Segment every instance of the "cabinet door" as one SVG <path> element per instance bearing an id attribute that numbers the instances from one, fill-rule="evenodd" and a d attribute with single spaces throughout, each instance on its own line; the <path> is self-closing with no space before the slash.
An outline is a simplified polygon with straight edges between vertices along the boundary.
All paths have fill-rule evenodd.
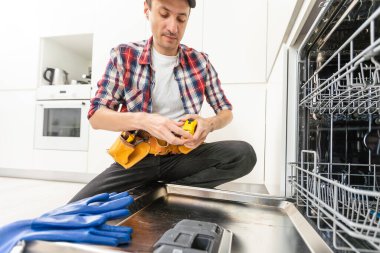
<path id="1" fill-rule="evenodd" d="M 38 28 L 38 21 L 36 15 L 37 7 L 33 1 L 23 1 L 18 0 L 14 1 L 5 1 L 1 2 L 0 29 L 1 38 L 0 43 L 0 90 L 13 90 L 32 89 L 36 87 L 37 81 L 37 72 L 39 41 L 37 34 Z"/>
<path id="2" fill-rule="evenodd" d="M 94 20 L 100 16 L 94 16 L 95 7 L 97 2 L 102 0 L 57 0 L 53 1 L 47 0 L 33 0 L 32 2 L 38 6 L 37 13 L 32 13 L 38 16 L 39 22 L 38 26 L 40 35 L 42 37 L 60 36 L 64 35 L 86 33 L 93 33 L 94 27 Z"/>
<path id="3" fill-rule="evenodd" d="M 275 0 L 268 0 L 268 25 L 267 62 L 267 75 L 268 79 L 278 53 L 281 46 L 282 42 L 286 41 L 294 22 L 303 1 L 301 0 L 283 0 L 279 1 Z"/>
<path id="4" fill-rule="evenodd" d="M 3 106 L 0 107 L 1 122 L 0 127 L 0 131 L 1 135 L 0 140 L 0 168 L 15 169 L 33 169 L 33 155 L 34 151 L 33 143 L 34 139 L 35 97 L 35 91 L 0 91 Z"/>
<path id="5" fill-rule="evenodd" d="M 209 54 L 211 61 L 219 74 L 220 79 L 224 83 L 250 83 L 265 82 L 266 70 L 266 42 L 267 0 L 256 1 L 244 0 L 227 1 L 213 0 L 208 0 L 204 2 L 204 20 L 203 47 L 205 52 Z"/>

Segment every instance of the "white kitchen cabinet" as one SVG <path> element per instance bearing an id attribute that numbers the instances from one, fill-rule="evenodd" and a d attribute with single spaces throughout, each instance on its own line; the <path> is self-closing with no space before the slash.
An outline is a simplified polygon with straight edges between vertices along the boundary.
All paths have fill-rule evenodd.
<path id="1" fill-rule="evenodd" d="M 36 15 L 37 7 L 34 2 L 23 0 L 16 0 L 14 1 L 3 1 L 0 5 L 1 12 L 0 19 L 0 32 L 1 36 L 0 45 L 0 90 L 9 90 L 32 89 L 36 87 L 39 42 L 38 33 L 38 21 Z"/>
<path id="2" fill-rule="evenodd" d="M 8 168 L 12 169 L 16 168 L 21 169 L 31 169 L 33 166 L 33 158 L 34 150 L 33 146 L 34 132 L 35 100 L 35 91 L 23 91 L 13 90 L 11 91 L 0 91 L 0 96 L 2 99 L 2 105 L 0 108 L 1 121 L 0 128 L 1 137 L 0 138 L 0 168 Z"/>
<path id="3" fill-rule="evenodd" d="M 0 90 L 15 90 L 34 89 L 39 85 L 41 76 L 39 63 L 40 59 L 40 37 L 54 36 L 83 33 L 93 33 L 93 27 L 94 9 L 96 1 L 84 0 L 79 1 L 71 0 L 59 0 L 55 1 L 41 0 L 18 0 L 14 1 L 8 1 L 1 4 L 2 14 L 0 17 L 0 33 L 4 36 L 0 42 Z"/>
<path id="4" fill-rule="evenodd" d="M 209 54 L 211 61 L 219 74 L 220 79 L 224 83 L 260 83 L 266 81 L 266 49 L 267 7 L 267 1 L 261 1 L 239 0 L 233 1 L 207 0 L 204 4 L 203 50 Z"/>
<path id="5" fill-rule="evenodd" d="M 251 144 L 256 152 L 257 162 L 253 171 L 249 174 L 241 178 L 236 180 L 236 182 L 247 183 L 251 183 L 264 184 L 264 174 L 265 136 L 265 118 L 266 84 L 223 84 L 222 87 L 227 97 L 233 105 L 233 121 L 224 128 L 211 133 L 207 138 L 206 142 L 210 142 L 224 140 L 242 140 Z M 206 102 L 205 102 L 201 112 L 202 116 L 207 117 L 216 115 Z"/>
<path id="6" fill-rule="evenodd" d="M 45 0 L 33 0 L 30 1 L 37 5 L 37 13 L 32 13 L 38 17 L 39 36 L 44 37 L 68 35 L 69 34 L 94 33 L 94 19 L 100 16 L 94 15 L 96 3 L 101 1 L 99 0 L 57 0 L 53 1 Z M 19 18 L 24 22 L 25 22 L 25 18 Z"/>
<path id="7" fill-rule="evenodd" d="M 85 173 L 87 167 L 88 153 L 84 151 L 73 151 L 51 150 L 38 150 L 34 149 L 34 157 L 32 167 L 34 170 L 45 171 L 52 174 L 55 172 L 76 172 Z"/>
<path id="8" fill-rule="evenodd" d="M 2 103 L 7 106 L 0 107 L 0 114 L 2 118 L 0 126 L 0 133 L 2 133 L 0 140 L 0 168 L 7 169 L 21 169 L 26 171 L 31 170 L 85 172 L 87 167 L 87 152 L 48 150 L 38 150 L 34 149 L 35 111 L 35 91 L 19 91 L 0 91 L 0 95 L 2 98 Z M 25 176 L 28 177 L 27 173 Z"/>
<path id="9" fill-rule="evenodd" d="M 269 78 L 270 74 L 276 58 L 281 46 L 282 42 L 286 41 L 294 22 L 303 1 L 301 0 L 268 0 L 268 8 L 267 41 L 267 78 Z"/>

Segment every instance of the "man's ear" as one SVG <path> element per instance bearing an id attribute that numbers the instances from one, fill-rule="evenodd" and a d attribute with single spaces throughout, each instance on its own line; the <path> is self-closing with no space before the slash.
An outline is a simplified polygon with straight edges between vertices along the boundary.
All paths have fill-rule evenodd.
<path id="1" fill-rule="evenodd" d="M 149 7 L 146 1 L 144 1 L 144 13 L 147 19 L 149 18 Z"/>

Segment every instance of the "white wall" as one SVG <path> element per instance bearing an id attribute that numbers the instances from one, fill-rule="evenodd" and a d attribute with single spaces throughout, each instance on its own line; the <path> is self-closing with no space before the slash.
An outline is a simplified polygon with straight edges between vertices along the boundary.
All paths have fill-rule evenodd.
<path id="1" fill-rule="evenodd" d="M 204 51 L 208 53 L 213 64 L 219 72 L 219 76 L 223 83 L 261 83 L 266 81 L 265 75 L 266 71 L 266 31 L 267 11 L 266 0 L 258 1 L 240 0 L 230 1 L 208 0 L 204 2 L 205 9 L 203 41 Z"/>
<path id="2" fill-rule="evenodd" d="M 267 88 L 266 113 L 267 117 L 266 119 L 265 144 L 265 183 L 268 190 L 271 194 L 280 195 L 284 194 L 285 184 L 286 154 L 286 130 L 287 108 L 287 47 L 283 45 L 277 58 L 271 75 L 268 81 Z"/>
<path id="3" fill-rule="evenodd" d="M 265 111 L 266 101 L 266 86 L 264 82 L 263 84 L 227 84 L 223 86 L 223 88 L 233 106 L 234 106 L 233 113 L 234 118 L 230 125 L 220 130 L 214 132 L 209 135 L 206 141 L 209 142 L 221 140 L 242 140 L 251 144 L 256 152 L 257 162 L 253 171 L 245 177 L 236 180 L 236 182 L 253 183 L 263 183 L 264 179 L 265 130 L 265 121 L 266 115 Z M 212 110 L 209 106 L 205 106 L 202 110 L 201 115 L 206 117 L 214 114 Z"/>
<path id="4" fill-rule="evenodd" d="M 268 4 L 268 13 L 267 36 L 267 78 L 269 79 L 272 69 L 275 63 L 276 58 L 279 51 L 283 42 L 285 42 L 289 34 L 299 10 L 301 7 L 303 0 L 267 0 Z"/>

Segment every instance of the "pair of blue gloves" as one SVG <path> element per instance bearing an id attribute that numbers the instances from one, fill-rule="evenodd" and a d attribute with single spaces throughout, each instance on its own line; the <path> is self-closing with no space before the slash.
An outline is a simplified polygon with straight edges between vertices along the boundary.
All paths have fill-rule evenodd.
<path id="1" fill-rule="evenodd" d="M 99 244 L 112 246 L 116 246 L 120 244 L 128 243 L 131 239 L 132 228 L 128 227 L 107 225 L 106 221 L 128 216 L 131 213 L 126 208 L 133 202 L 133 198 L 126 192 L 120 193 L 104 193 L 72 203 L 66 205 L 44 214 L 36 219 L 19 221 L 12 223 L 0 228 L 0 253 L 8 253 L 21 240 L 29 241 L 33 240 L 62 241 Z"/>

